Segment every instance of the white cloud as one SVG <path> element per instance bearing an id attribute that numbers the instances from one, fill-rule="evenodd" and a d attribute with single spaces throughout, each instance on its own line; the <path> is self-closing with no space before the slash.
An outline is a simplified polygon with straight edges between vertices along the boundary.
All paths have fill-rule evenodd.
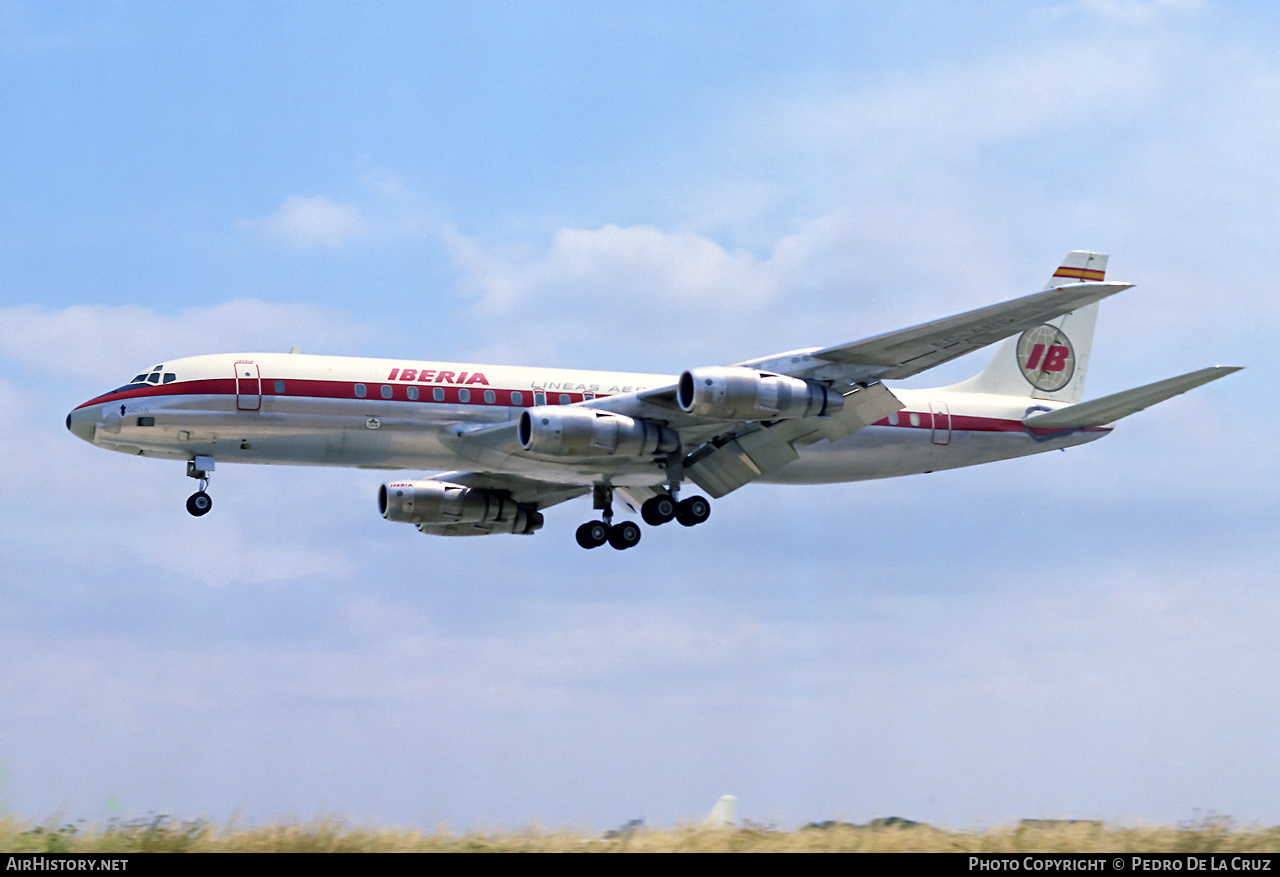
<path id="1" fill-rule="evenodd" d="M 266 238 L 280 241 L 289 246 L 298 248 L 317 247 L 337 248 L 348 241 L 366 236 L 369 232 L 368 226 L 359 209 L 353 205 L 338 203 L 324 196 L 308 197 L 290 195 L 276 212 L 261 220 L 245 220 L 247 225 L 256 229 Z"/>
<path id="2" fill-rule="evenodd" d="M 745 252 L 729 252 L 711 240 L 688 231 L 668 232 L 645 226 L 623 228 L 610 224 L 596 230 L 563 228 L 556 235 L 545 253 L 523 258 L 495 258 L 495 253 L 485 252 L 479 244 L 450 231 L 446 237 L 457 262 L 471 274 L 465 286 L 479 296 L 478 311 L 485 315 L 502 315 L 535 302 L 539 308 L 564 303 L 580 306 L 599 300 L 615 302 L 624 298 L 645 306 L 686 305 L 708 295 L 733 289 L 738 303 L 752 308 L 770 300 L 777 291 L 776 281 L 760 270 L 758 261 Z"/>
<path id="3" fill-rule="evenodd" d="M 711 239 L 687 230 L 665 231 L 649 226 L 627 227 L 608 225 L 598 229 L 562 228 L 544 250 L 506 251 L 447 230 L 445 242 L 463 275 L 462 291 L 475 297 L 475 316 L 520 326 L 520 333 L 487 349 L 488 356 L 559 360 L 561 344 L 583 357 L 607 351 L 688 351 L 682 340 L 695 333 L 715 340 L 751 337 L 742 324 L 757 316 L 775 300 L 781 288 L 778 264 L 739 250 L 728 250 Z"/>
<path id="4" fill-rule="evenodd" d="M 373 336 L 374 330 L 339 312 L 309 305 L 281 304 L 242 299 L 206 307 L 189 308 L 169 316 L 141 306 L 78 305 L 52 310 L 34 304 L 0 308 L 0 355 L 27 369 L 72 377 L 90 382 L 99 390 L 127 381 L 142 366 L 159 363 L 167 358 L 225 351 L 277 350 L 283 352 L 294 346 L 325 348 L 329 352 L 350 348 Z"/>
<path id="5" fill-rule="evenodd" d="M 734 132 L 734 142 L 756 143 L 751 159 L 772 153 L 770 168 L 798 180 L 814 193 L 839 201 L 889 183 L 897 192 L 927 189 L 950 196 L 957 162 L 971 160 L 978 148 L 1053 131 L 1075 138 L 1083 130 L 1124 120 L 1158 92 L 1162 74 L 1163 44 L 1154 38 L 1121 42 L 1099 36 L 987 59 L 965 66 L 936 70 L 919 76 L 833 92 L 784 93 L 743 115 L 744 128 Z"/>

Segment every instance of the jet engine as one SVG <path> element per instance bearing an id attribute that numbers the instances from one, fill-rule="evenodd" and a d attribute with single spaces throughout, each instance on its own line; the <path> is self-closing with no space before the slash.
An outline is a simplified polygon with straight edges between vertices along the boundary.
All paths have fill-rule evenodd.
<path id="1" fill-rule="evenodd" d="M 842 408 L 843 396 L 818 383 L 741 367 L 709 367 L 685 371 L 681 374 L 677 387 L 677 402 L 684 411 L 693 415 L 722 420 L 756 421 L 807 417 L 833 414 Z"/>
<path id="2" fill-rule="evenodd" d="M 662 425 L 609 412 L 586 408 L 550 406 L 529 408 L 521 413 L 518 425 L 518 440 L 523 449 L 532 453 L 553 456 L 596 456 L 600 455 L 647 456 L 675 451 L 679 444 L 678 436 L 670 429 Z"/>
<path id="3" fill-rule="evenodd" d="M 542 526 L 543 516 L 533 508 L 519 505 L 509 497 L 496 491 L 468 487 L 441 481 L 391 481 L 380 486 L 378 498 L 380 513 L 389 521 L 417 524 L 425 532 L 466 533 L 532 533 Z M 494 525 L 481 528 L 438 529 L 457 525 L 477 525 Z"/>

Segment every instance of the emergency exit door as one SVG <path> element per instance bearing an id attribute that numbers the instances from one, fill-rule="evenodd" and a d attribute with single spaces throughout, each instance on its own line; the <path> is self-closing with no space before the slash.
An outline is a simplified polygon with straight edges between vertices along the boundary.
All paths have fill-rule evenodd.
<path id="1" fill-rule="evenodd" d="M 235 366 L 236 400 L 237 410 L 259 410 L 261 406 L 261 379 L 258 365 L 252 361 L 236 361 Z"/>

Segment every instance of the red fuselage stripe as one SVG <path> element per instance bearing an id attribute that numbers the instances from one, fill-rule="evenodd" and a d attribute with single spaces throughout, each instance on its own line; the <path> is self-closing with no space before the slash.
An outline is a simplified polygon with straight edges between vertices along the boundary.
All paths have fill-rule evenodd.
<path id="1" fill-rule="evenodd" d="M 547 404 L 571 404 L 584 401 L 586 394 L 536 390 L 513 390 L 483 387 L 473 388 L 452 386 L 294 379 L 276 379 L 262 378 L 262 396 L 355 399 L 374 402 L 385 401 L 415 402 L 429 404 L 465 404 L 481 406 L 530 407 L 535 406 L 535 394 L 545 394 Z M 1004 432 L 1048 435 L 1064 432 L 1060 429 L 1030 429 L 1015 419 L 955 414 L 937 416 L 939 422 L 935 428 L 934 413 L 902 410 L 897 413 L 898 423 L 891 423 L 888 417 L 876 422 L 874 426 L 914 429 L 947 429 L 963 432 Z M 235 378 L 216 378 L 155 385 L 146 385 L 105 394 L 85 402 L 76 408 L 125 400 L 156 397 L 237 395 Z M 486 389 L 494 393 L 495 401 L 489 404 L 483 399 Z M 419 398 L 415 400 L 408 398 L 409 387 L 418 388 Z M 359 383 L 365 387 L 365 396 L 357 396 L 355 389 Z M 519 405 L 511 403 L 512 393 L 522 394 Z M 276 380 L 283 380 L 284 392 L 275 392 Z M 437 388 L 443 390 L 444 398 L 437 400 L 432 393 Z M 459 396 L 462 391 L 469 392 L 470 398 L 464 403 Z M 391 397 L 381 395 L 383 387 L 391 387 Z M 912 413 L 918 416 L 918 424 L 911 424 Z M 241 395 L 259 395 L 245 390 L 243 385 Z M 594 394 L 593 398 L 603 398 L 608 394 Z M 1090 432 L 1102 427 L 1087 427 Z"/>
<path id="2" fill-rule="evenodd" d="M 587 394 L 541 390 L 509 390 L 481 386 L 465 387 L 437 384 L 413 384 L 295 379 L 276 379 L 263 377 L 261 381 L 261 395 L 283 397 L 361 399 L 373 401 L 397 401 L 444 404 L 471 404 L 483 406 L 534 407 L 536 394 L 545 394 L 548 404 L 570 404 L 584 401 Z M 237 395 L 235 378 L 215 378 L 155 385 L 149 384 L 111 392 L 90 400 L 78 407 L 140 398 L 195 395 Z M 254 386 L 256 379 L 241 381 L 240 395 L 259 395 Z M 411 387 L 419 392 L 416 401 L 408 396 Z M 512 394 L 518 392 L 522 397 L 518 404 L 512 403 Z M 494 393 L 494 402 L 485 402 L 485 392 Z M 356 395 L 356 386 L 365 387 L 365 396 Z M 434 392 L 437 388 L 443 391 L 443 399 L 435 399 Z M 276 392 L 276 381 L 283 381 L 284 391 Z M 468 392 L 469 398 L 465 403 L 460 397 L 460 392 Z M 390 396 L 382 396 L 384 386 L 390 389 Z M 596 393 L 592 398 L 603 398 L 609 394 Z"/>

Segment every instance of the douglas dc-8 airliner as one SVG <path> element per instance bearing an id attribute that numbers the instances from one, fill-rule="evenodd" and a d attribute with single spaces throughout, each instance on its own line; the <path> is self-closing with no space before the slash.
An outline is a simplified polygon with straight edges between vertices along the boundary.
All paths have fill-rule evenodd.
<path id="1" fill-rule="evenodd" d="M 796 484 L 844 482 L 950 469 L 1075 446 L 1103 437 L 1118 419 L 1237 370 L 1219 365 L 1090 401 L 1081 402 L 1099 301 L 1131 286 L 1105 280 L 1106 255 L 1073 250 L 1039 293 L 849 344 L 797 350 L 727 366 L 695 367 L 674 376 L 384 359 L 257 353 L 208 355 L 170 360 L 77 407 L 66 418 L 69 431 L 95 445 L 135 456 L 182 460 L 200 488 L 186 503 L 192 516 L 211 511 L 208 480 L 217 462 L 340 466 L 392 470 L 454 470 L 430 477 L 390 479 L 377 490 L 382 517 L 436 535 L 531 534 L 543 525 L 542 509 L 590 493 L 600 517 L 580 525 L 575 536 L 582 547 L 632 548 L 642 535 L 635 521 L 613 522 L 615 491 L 650 525 L 702 523 L 711 511 L 707 497 L 679 495 L 686 481 L 717 499 L 753 481 Z M 959 385 L 915 391 L 885 386 L 1004 339 L 987 368 Z"/>

